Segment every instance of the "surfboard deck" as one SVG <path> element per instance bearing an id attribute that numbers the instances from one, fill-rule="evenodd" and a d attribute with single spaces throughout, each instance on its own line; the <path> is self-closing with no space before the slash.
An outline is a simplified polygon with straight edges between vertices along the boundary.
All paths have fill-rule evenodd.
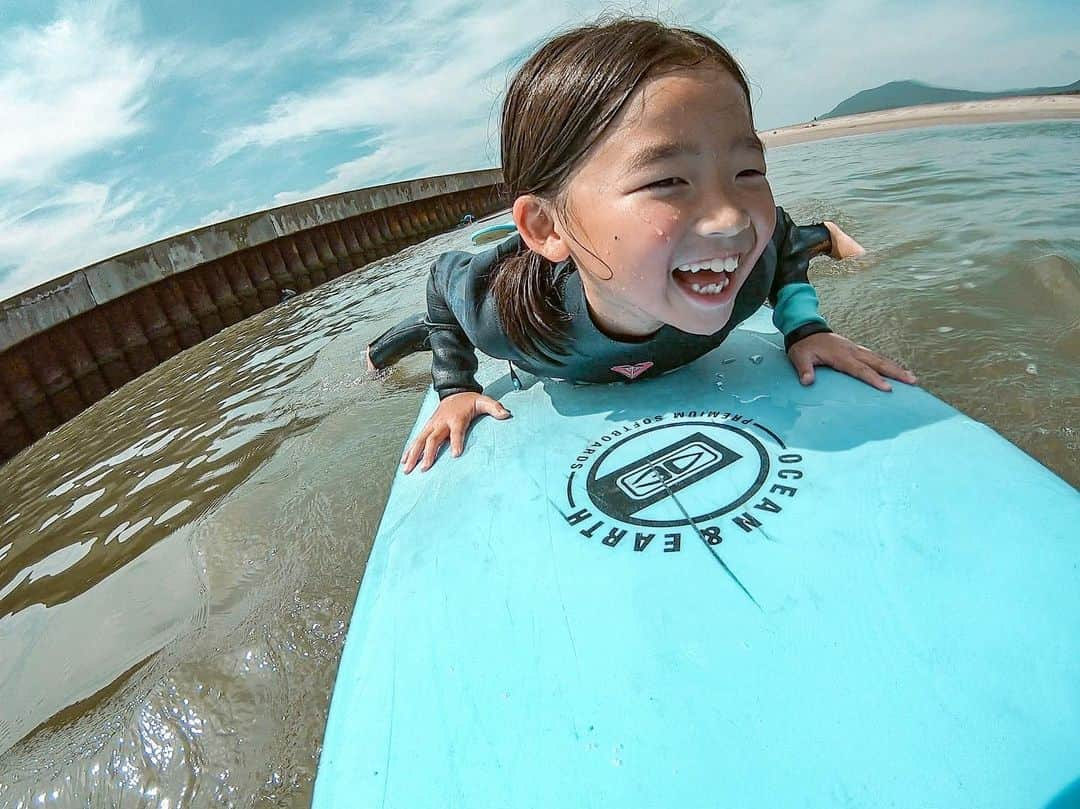
<path id="1" fill-rule="evenodd" d="M 393 807 L 1046 806 L 1080 779 L 1080 499 L 1076 490 L 986 427 L 917 388 L 897 384 L 890 395 L 825 369 L 809 389 L 799 385 L 764 310 L 705 358 L 662 377 L 609 386 L 585 386 L 521 376 L 523 389 L 514 390 L 503 363 L 482 363 L 481 382 L 513 412 L 512 420 L 474 424 L 463 456 L 396 480 L 364 575 L 332 698 L 313 805 Z M 416 423 L 422 425 L 437 403 L 430 391 Z"/>
<path id="2" fill-rule="evenodd" d="M 507 223 L 499 223 L 486 226 L 474 232 L 471 236 L 471 241 L 473 245 L 482 245 L 501 240 L 511 235 L 516 232 L 516 226 L 511 222 Z"/>

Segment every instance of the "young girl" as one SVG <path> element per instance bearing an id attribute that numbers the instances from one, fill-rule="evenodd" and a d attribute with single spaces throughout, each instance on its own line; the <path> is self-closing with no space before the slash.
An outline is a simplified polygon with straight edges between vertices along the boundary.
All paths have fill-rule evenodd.
<path id="1" fill-rule="evenodd" d="M 645 20 L 623 19 L 573 30 L 547 42 L 520 69 L 509 86 L 502 114 L 501 149 L 505 183 L 514 198 L 513 219 L 520 234 L 481 254 L 447 252 L 434 263 L 427 287 L 427 313 L 397 325 L 368 347 L 369 368 L 383 368 L 414 351 L 431 349 L 433 385 L 442 402 L 401 459 L 406 471 L 430 468 L 448 438 L 455 457 L 461 454 L 468 425 L 483 414 L 505 420 L 511 413 L 477 385 L 475 348 L 543 377 L 592 382 L 628 381 L 659 374 L 692 361 L 719 345 L 736 325 L 770 300 L 792 364 L 804 385 L 813 382 L 815 364 L 833 367 L 888 392 L 885 376 L 913 384 L 915 377 L 896 363 L 831 332 L 818 312 L 816 293 L 806 280 L 809 259 L 825 252 L 836 259 L 861 253 L 861 248 L 832 223 L 800 228 L 773 202 L 762 145 L 753 127 L 749 88 L 740 67 L 723 47 L 706 35 Z"/>

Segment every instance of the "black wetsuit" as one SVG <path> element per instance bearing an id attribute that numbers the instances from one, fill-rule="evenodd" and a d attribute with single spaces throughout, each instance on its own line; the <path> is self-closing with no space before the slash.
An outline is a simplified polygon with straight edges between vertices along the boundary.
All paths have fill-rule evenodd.
<path id="1" fill-rule="evenodd" d="M 811 257 L 830 251 L 831 239 L 824 225 L 796 226 L 782 209 L 777 207 L 777 224 L 772 238 L 737 295 L 730 321 L 713 335 L 693 335 L 665 325 L 648 338 L 632 341 L 615 340 L 599 330 L 589 314 L 579 274 L 570 260 L 556 265 L 556 290 L 561 296 L 561 305 L 566 314 L 564 354 L 552 359 L 527 355 L 511 344 L 500 325 L 495 299 L 490 293 L 491 273 L 503 259 L 524 249 L 520 236 L 511 237 L 479 255 L 456 250 L 442 254 L 433 265 L 427 285 L 427 311 L 394 326 L 371 344 L 368 355 L 375 367 L 385 367 L 413 352 L 431 349 L 433 385 L 441 398 L 465 391 L 482 392 L 474 377 L 478 365 L 474 349 L 505 360 L 537 376 L 601 383 L 655 376 L 692 361 L 719 345 L 737 325 L 756 311 L 768 299 L 775 308 L 782 289 L 796 285 L 802 316 L 779 318 L 779 308 L 773 318 L 785 333 L 786 346 L 812 334 L 831 331 L 816 310 L 816 299 L 806 277 Z M 808 308 L 808 295 L 814 305 Z"/>

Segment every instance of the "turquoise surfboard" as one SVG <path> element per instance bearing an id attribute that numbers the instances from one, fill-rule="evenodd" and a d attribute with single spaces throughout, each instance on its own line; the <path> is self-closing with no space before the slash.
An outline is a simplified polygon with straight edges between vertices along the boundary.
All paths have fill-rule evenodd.
<path id="1" fill-rule="evenodd" d="M 511 222 L 509 223 L 500 223 L 487 226 L 475 231 L 471 236 L 471 240 L 474 245 L 481 245 L 496 241 L 503 239 L 516 232 L 516 226 Z"/>
<path id="2" fill-rule="evenodd" d="M 474 424 L 462 458 L 443 457 L 430 472 L 397 476 L 363 579 L 334 689 L 315 788 L 314 807 L 421 807 L 1055 807 L 1080 803 L 1080 493 L 999 436 L 918 388 L 897 385 L 889 395 L 826 369 L 808 389 L 798 384 L 766 312 L 762 310 L 708 356 L 662 377 L 608 386 L 573 385 L 521 375 L 521 390 L 512 385 L 505 363 L 482 361 L 481 382 L 513 412 L 512 420 Z M 425 422 L 437 402 L 429 392 L 417 424 Z"/>

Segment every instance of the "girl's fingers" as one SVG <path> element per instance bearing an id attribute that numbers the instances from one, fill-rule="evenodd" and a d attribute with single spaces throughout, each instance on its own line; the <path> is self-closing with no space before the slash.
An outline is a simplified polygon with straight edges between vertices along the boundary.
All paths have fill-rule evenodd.
<path id="1" fill-rule="evenodd" d="M 451 452 L 453 457 L 458 457 L 462 454 L 464 446 L 464 440 L 468 423 L 453 422 L 450 426 L 450 438 Z"/>
<path id="2" fill-rule="evenodd" d="M 485 414 L 501 420 L 510 417 L 510 412 L 499 402 L 489 397 L 470 393 L 462 393 L 451 396 L 442 401 L 420 433 L 403 454 L 401 461 L 405 473 L 409 474 L 418 464 L 422 472 L 432 467 L 444 445 L 449 441 L 451 454 L 455 457 L 462 455 L 469 425 L 478 416 Z"/>
<path id="3" fill-rule="evenodd" d="M 852 376 L 857 378 L 878 389 L 885 392 L 891 391 L 891 386 L 872 366 L 857 358 L 851 357 L 842 363 L 839 369 Z"/>
<path id="4" fill-rule="evenodd" d="M 447 427 L 440 425 L 440 428 L 430 434 L 425 442 L 423 456 L 420 466 L 421 471 L 425 472 L 430 469 L 437 457 L 439 451 L 446 440 L 448 431 Z"/>
<path id="5" fill-rule="evenodd" d="M 878 367 L 879 371 L 887 376 L 909 384 L 916 384 L 918 380 L 915 374 L 898 363 L 885 359 L 883 365 Z"/>
<path id="6" fill-rule="evenodd" d="M 917 377 L 910 371 L 895 361 L 877 354 L 869 349 L 861 349 L 866 352 L 864 362 L 872 366 L 880 373 L 891 378 L 910 384 L 917 383 Z"/>
<path id="7" fill-rule="evenodd" d="M 814 364 L 811 358 L 801 354 L 797 354 L 792 360 L 801 385 L 810 385 L 814 380 Z"/>
<path id="8" fill-rule="evenodd" d="M 475 406 L 477 412 L 485 414 L 500 420 L 507 418 L 512 414 L 498 401 L 489 397 L 484 396 L 477 399 Z"/>
<path id="9" fill-rule="evenodd" d="M 424 445 L 426 430 L 408 447 L 402 458 L 401 462 L 404 468 L 404 473 L 409 474 L 415 466 Z"/>

